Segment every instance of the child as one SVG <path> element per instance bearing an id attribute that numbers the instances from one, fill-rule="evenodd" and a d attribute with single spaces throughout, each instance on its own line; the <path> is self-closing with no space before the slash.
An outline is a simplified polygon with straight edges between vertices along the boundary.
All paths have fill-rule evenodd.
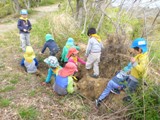
<path id="1" fill-rule="evenodd" d="M 79 58 L 77 55 L 79 52 L 79 51 L 75 49 L 77 48 L 70 48 L 68 54 L 67 53 L 68 62 L 72 62 L 73 63 L 77 66 L 78 66 L 78 62 L 80 62 L 80 63 L 85 65 L 86 63 L 86 62 Z"/>
<path id="2" fill-rule="evenodd" d="M 41 53 L 42 55 L 45 51 L 48 46 L 50 52 L 50 56 L 54 56 L 58 53 L 59 49 L 58 45 L 55 43 L 54 39 L 51 34 L 46 34 L 45 38 L 46 42 L 44 45 L 43 49 L 42 49 Z"/>
<path id="3" fill-rule="evenodd" d="M 65 46 L 64 45 L 61 57 L 61 60 L 64 64 L 68 62 L 68 60 L 67 55 L 70 48 L 73 48 L 71 47 L 78 49 L 76 50 L 80 50 L 79 46 L 74 45 L 74 39 L 72 38 L 68 38 L 68 39 Z"/>
<path id="4" fill-rule="evenodd" d="M 28 14 L 27 10 L 23 9 L 22 9 L 20 13 L 21 15 L 21 17 L 19 18 L 17 26 L 19 30 L 21 43 L 21 47 L 24 52 L 26 48 L 26 46 L 30 46 L 30 31 L 32 28 L 31 24 L 27 17 L 28 15 Z"/>
<path id="5" fill-rule="evenodd" d="M 24 52 L 24 57 L 21 62 L 21 66 L 24 66 L 26 70 L 26 72 L 31 73 L 35 73 L 37 70 L 38 62 L 36 58 L 35 59 L 35 54 L 32 47 L 31 46 L 27 46 L 26 49 L 25 54 Z"/>
<path id="6" fill-rule="evenodd" d="M 54 56 L 50 56 L 43 61 L 47 64 L 48 64 L 49 68 L 48 70 L 48 74 L 46 79 L 45 82 L 42 83 L 42 85 L 47 85 L 51 80 L 52 75 L 53 75 L 55 79 L 57 77 L 55 76 L 59 73 L 58 72 L 61 68 L 59 65 L 57 58 Z"/>
<path id="7" fill-rule="evenodd" d="M 96 33 L 96 29 L 94 28 L 90 28 L 88 31 L 87 35 L 89 36 L 89 39 L 87 47 L 85 56 L 87 57 L 86 68 L 88 70 L 92 68 L 93 65 L 93 69 L 94 73 L 95 74 L 91 75 L 91 77 L 96 78 L 98 78 L 99 74 L 99 65 L 98 65 L 100 61 L 101 51 L 103 47 L 103 45 L 100 38 Z"/>
<path id="8" fill-rule="evenodd" d="M 74 84 L 72 76 L 77 70 L 77 66 L 73 63 L 72 62 L 68 62 L 65 66 L 64 68 L 63 68 L 59 71 L 57 77 L 56 75 L 55 84 L 53 86 L 54 91 L 58 94 L 61 95 L 65 95 L 69 93 L 73 93 L 74 91 Z"/>
<path id="9" fill-rule="evenodd" d="M 126 79 L 128 89 L 130 93 L 134 92 L 136 89 L 139 81 L 144 77 L 147 66 L 148 59 L 147 50 L 147 43 L 145 39 L 143 38 L 136 38 L 132 43 L 131 48 L 133 48 L 136 55 L 135 57 L 130 59 L 130 64 L 129 62 L 128 66 L 124 67 L 123 71 L 121 71 L 114 77 L 110 80 L 107 86 L 100 96 L 96 101 L 96 106 L 98 107 L 103 99 L 107 97 L 111 91 L 113 91 L 115 89 L 120 90 L 124 88 L 123 81 L 124 83 Z M 128 96 L 123 99 L 129 101 L 130 100 L 132 99 Z M 129 73 L 130 71 L 130 75 L 129 76 L 125 73 Z"/>

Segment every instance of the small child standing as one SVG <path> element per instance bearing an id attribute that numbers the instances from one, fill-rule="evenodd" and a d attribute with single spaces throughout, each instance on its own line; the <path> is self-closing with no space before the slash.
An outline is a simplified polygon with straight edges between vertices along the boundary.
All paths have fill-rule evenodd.
<path id="1" fill-rule="evenodd" d="M 88 44 L 87 45 L 86 52 L 85 56 L 87 57 L 86 65 L 86 69 L 89 71 L 93 66 L 93 70 L 94 72 L 91 76 L 91 77 L 96 78 L 100 77 L 99 76 L 99 67 L 101 52 L 103 48 L 103 46 L 100 36 L 99 37 L 96 33 L 96 29 L 94 28 L 89 28 L 88 32 L 87 33 L 88 37 L 89 36 Z"/>
<path id="2" fill-rule="evenodd" d="M 59 48 L 55 41 L 54 40 L 54 39 L 51 34 L 46 34 L 45 39 L 46 41 L 42 50 L 41 53 L 42 55 L 44 53 L 47 47 L 48 47 L 50 52 L 50 56 L 54 56 L 58 53 L 59 49 Z"/>
<path id="3" fill-rule="evenodd" d="M 35 54 L 32 47 L 31 46 L 27 46 L 26 49 L 25 54 L 24 52 L 24 57 L 21 62 L 21 66 L 24 66 L 26 71 L 26 72 L 31 73 L 35 73 L 37 70 L 38 62 L 35 56 Z"/>
<path id="4" fill-rule="evenodd" d="M 55 79 L 57 77 L 55 76 L 59 73 L 58 72 L 61 68 L 61 66 L 59 66 L 59 63 L 56 57 L 54 56 L 50 56 L 43 61 L 49 66 L 48 73 L 47 77 L 46 78 L 45 82 L 42 83 L 42 85 L 47 85 L 51 80 L 52 75 L 53 75 Z"/>
<path id="5" fill-rule="evenodd" d="M 79 51 L 77 50 L 75 49 L 77 48 L 70 48 L 68 54 L 67 53 L 68 62 L 72 62 L 73 63 L 77 66 L 78 66 L 78 62 L 79 62 L 84 65 L 87 63 L 80 58 L 78 56 Z"/>
<path id="6" fill-rule="evenodd" d="M 21 17 L 19 18 L 17 26 L 19 30 L 20 35 L 21 47 L 24 52 L 26 48 L 26 46 L 30 46 L 30 31 L 32 28 L 31 24 L 27 17 L 28 15 L 28 14 L 27 10 L 23 9 L 22 9 L 20 13 L 21 15 Z"/>

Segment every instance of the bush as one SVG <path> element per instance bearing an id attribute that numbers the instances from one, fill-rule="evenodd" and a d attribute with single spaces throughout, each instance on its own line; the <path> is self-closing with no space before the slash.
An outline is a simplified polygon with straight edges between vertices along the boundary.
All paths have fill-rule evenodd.
<path id="1" fill-rule="evenodd" d="M 160 89 L 159 87 L 154 85 L 155 86 L 151 86 L 145 89 L 144 93 L 139 91 L 137 95 L 133 97 L 133 101 L 132 110 L 129 111 L 130 117 L 131 118 L 135 120 L 145 119 L 148 120 L 156 120 L 160 119 L 160 95 L 159 97 L 160 93 Z"/>

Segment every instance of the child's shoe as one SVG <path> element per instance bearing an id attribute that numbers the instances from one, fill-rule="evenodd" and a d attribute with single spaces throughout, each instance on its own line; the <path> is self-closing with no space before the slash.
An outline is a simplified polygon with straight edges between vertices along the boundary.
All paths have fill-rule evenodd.
<path id="1" fill-rule="evenodd" d="M 96 101 L 96 107 L 98 108 L 100 106 L 101 102 L 100 100 L 96 99 L 95 103 Z"/>
<path id="2" fill-rule="evenodd" d="M 99 75 L 93 75 L 95 74 L 89 76 L 93 77 L 91 78 L 96 78 L 97 80 L 98 76 Z"/>
<path id="3" fill-rule="evenodd" d="M 120 90 L 116 89 L 112 89 L 111 92 L 115 94 L 120 94 Z"/>
<path id="4" fill-rule="evenodd" d="M 123 101 L 126 102 L 130 102 L 132 100 L 130 96 L 127 96 L 123 98 Z"/>

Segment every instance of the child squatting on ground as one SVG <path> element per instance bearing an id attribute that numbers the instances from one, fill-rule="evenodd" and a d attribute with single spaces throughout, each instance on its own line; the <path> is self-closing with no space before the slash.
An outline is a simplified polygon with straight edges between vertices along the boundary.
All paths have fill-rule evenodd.
<path id="1" fill-rule="evenodd" d="M 26 71 L 26 72 L 31 73 L 35 73 L 37 70 L 38 62 L 35 56 L 35 54 L 32 47 L 31 46 L 27 46 L 26 49 L 25 54 L 24 52 L 24 57 L 21 62 L 21 66 L 24 66 Z"/>
<path id="2" fill-rule="evenodd" d="M 26 48 L 26 46 L 30 46 L 30 31 L 32 28 L 31 24 L 27 17 L 28 15 L 28 14 L 27 10 L 23 9 L 20 11 L 21 16 L 18 21 L 17 27 L 18 27 L 20 35 L 21 46 L 19 47 L 21 47 L 24 52 Z"/>
<path id="3" fill-rule="evenodd" d="M 145 76 L 145 74 L 147 66 L 148 60 L 147 47 L 147 43 L 145 39 L 143 38 L 136 38 L 132 43 L 131 48 L 133 48 L 134 49 L 135 57 L 131 57 L 130 62 L 128 65 L 129 66 L 124 67 L 124 69 L 117 73 L 108 83 L 105 89 L 96 101 L 96 106 L 98 107 L 103 99 L 104 99 L 108 96 L 110 92 L 114 92 L 115 94 L 115 90 L 117 90 L 119 91 L 125 88 L 128 93 L 129 94 L 135 92 L 136 89 L 139 83 Z M 122 99 L 125 101 L 130 101 L 131 99 L 131 97 L 129 95 Z M 127 84 L 125 86 L 125 80 Z M 129 73 L 130 73 L 130 75 L 126 74 Z"/>
<path id="4" fill-rule="evenodd" d="M 54 56 L 58 53 L 59 49 L 59 48 L 55 41 L 54 40 L 54 39 L 51 34 L 46 34 L 45 39 L 46 42 L 45 43 L 41 52 L 42 55 L 45 51 L 47 47 L 48 49 L 49 47 L 50 55 L 50 56 Z"/>
<path id="5" fill-rule="evenodd" d="M 55 82 L 53 86 L 53 90 L 59 95 L 65 95 L 69 93 L 73 93 L 74 91 L 74 82 L 72 77 L 74 73 L 78 71 L 77 68 L 77 67 L 74 63 L 70 62 L 68 62 L 65 66 L 64 68 L 63 68 L 59 71 L 57 76 L 56 77 Z"/>
<path id="6" fill-rule="evenodd" d="M 86 66 L 86 68 L 89 72 L 89 69 L 91 69 L 93 65 L 93 70 L 94 72 L 91 76 L 91 77 L 96 78 L 98 78 L 99 74 L 99 65 L 101 53 L 101 51 L 103 47 L 103 45 L 101 39 L 96 33 L 96 29 L 94 28 L 90 28 L 88 31 L 87 35 L 89 36 L 88 44 L 87 47 L 85 56 L 87 57 Z"/>
<path id="7" fill-rule="evenodd" d="M 72 62 L 73 63 L 78 67 L 78 62 L 79 62 L 84 65 L 86 64 L 86 62 L 80 58 L 78 56 L 79 51 L 77 50 L 75 49 L 77 48 L 70 48 L 67 56 L 68 60 L 68 62 Z"/>
<path id="8" fill-rule="evenodd" d="M 42 83 L 42 85 L 47 85 L 49 82 L 50 84 L 51 78 L 53 75 L 55 79 L 56 77 L 56 76 L 58 73 L 61 68 L 62 70 L 61 66 L 60 66 L 58 61 L 56 57 L 54 56 L 50 56 L 43 61 L 49 66 L 48 73 L 47 77 L 46 78 L 45 82 Z"/>
<path id="9" fill-rule="evenodd" d="M 74 43 L 74 39 L 72 38 L 68 38 L 68 39 L 65 46 L 63 48 L 61 56 L 61 62 L 64 64 L 66 64 L 68 61 L 67 55 L 70 48 L 77 48 L 75 49 L 80 50 L 80 47 L 75 45 Z"/>

